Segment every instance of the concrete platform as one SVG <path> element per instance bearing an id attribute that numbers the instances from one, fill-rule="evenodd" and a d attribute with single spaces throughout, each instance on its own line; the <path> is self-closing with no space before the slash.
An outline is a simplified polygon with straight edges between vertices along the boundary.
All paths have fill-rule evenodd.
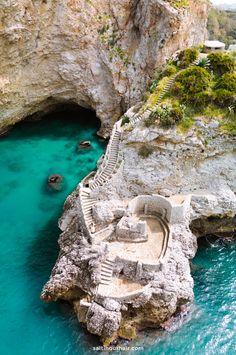
<path id="1" fill-rule="evenodd" d="M 146 216 L 144 217 L 140 217 L 140 220 L 147 222 L 148 240 L 142 243 L 133 243 L 129 242 L 113 241 L 109 243 L 109 257 L 114 259 L 118 256 L 124 259 L 137 262 L 138 261 L 148 264 L 156 264 L 161 254 L 164 244 L 164 240 L 165 236 L 164 231 L 157 217 L 151 216 Z"/>

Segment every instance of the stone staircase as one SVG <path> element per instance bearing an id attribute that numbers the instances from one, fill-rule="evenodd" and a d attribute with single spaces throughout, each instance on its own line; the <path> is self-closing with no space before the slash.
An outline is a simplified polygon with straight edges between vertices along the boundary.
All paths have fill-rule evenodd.
<path id="1" fill-rule="evenodd" d="M 115 261 L 111 259 L 107 258 L 101 265 L 100 277 L 101 281 L 100 284 L 105 285 L 109 285 L 112 279 L 113 274 L 113 270 L 115 263 Z"/>
<path id="2" fill-rule="evenodd" d="M 121 158 L 119 149 L 120 145 L 122 130 L 121 124 L 122 120 L 120 120 L 114 124 L 110 139 L 101 165 L 99 167 L 93 179 L 89 184 L 89 187 L 85 187 L 81 183 L 80 190 L 80 200 L 85 226 L 90 237 L 92 237 L 92 233 L 95 233 L 95 221 L 93 217 L 92 210 L 92 206 L 96 203 L 96 199 L 91 198 L 90 195 L 92 191 L 103 185 L 110 180 L 115 173 L 119 165 L 119 162 Z M 164 96 L 172 86 L 176 78 L 181 71 L 173 75 L 168 82 L 161 93 L 155 105 L 151 108 L 147 108 L 143 114 L 137 114 L 132 117 L 129 124 L 134 125 L 143 119 L 146 113 L 150 114 L 154 110 L 157 108 Z M 191 68 L 199 63 L 199 58 L 198 58 L 188 67 Z M 109 271 L 108 273 L 103 273 L 105 278 L 105 275 L 109 276 Z M 107 270 L 106 265 L 104 267 L 104 272 Z M 109 260 L 107 260 L 107 261 L 109 265 Z"/>
<path id="3" fill-rule="evenodd" d="M 92 210 L 92 206 L 96 203 L 96 199 L 91 198 L 90 196 L 91 190 L 88 188 L 84 188 L 82 185 L 80 188 L 80 202 L 84 219 L 85 225 L 91 237 L 90 230 L 92 233 L 95 232 L 95 221 L 93 217 Z M 94 228 L 94 232 L 93 230 Z"/>
<path id="4" fill-rule="evenodd" d="M 151 114 L 157 108 L 161 102 L 164 96 L 169 90 L 173 84 L 177 77 L 184 69 L 182 69 L 171 77 L 162 91 L 155 105 L 151 108 L 147 108 L 144 113 L 140 115 L 138 114 L 134 115 L 130 120 L 130 124 L 133 125 L 134 125 L 143 119 L 143 116 L 147 113 Z M 192 62 L 188 68 L 189 69 L 195 66 L 199 63 L 199 58 L 198 58 L 193 62 Z"/>
<path id="5" fill-rule="evenodd" d="M 158 99 L 156 103 L 150 111 L 154 110 L 158 107 L 164 96 L 169 90 L 173 84 L 180 72 L 179 72 L 175 74 L 170 78 L 170 79 L 163 90 Z"/>
<path id="6" fill-rule="evenodd" d="M 121 120 L 117 122 L 116 122 L 113 128 L 103 161 L 95 175 L 95 176 L 93 180 L 90 185 L 90 188 L 92 191 L 98 187 L 109 181 L 116 170 L 116 168 L 118 164 L 120 155 L 119 152 L 119 147 L 121 136 Z"/>
<path id="7" fill-rule="evenodd" d="M 121 136 L 121 120 L 116 122 L 113 128 L 109 142 L 102 163 L 98 169 L 93 179 L 89 184 L 89 187 L 85 187 L 81 183 L 80 190 L 80 202 L 86 228 L 88 232 L 90 237 L 92 237 L 92 233 L 96 233 L 95 227 L 96 223 L 93 217 L 92 210 L 93 205 L 95 204 L 97 200 L 90 197 L 92 191 L 93 191 L 107 182 L 111 179 L 117 168 L 120 157 L 119 147 Z"/>
<path id="8" fill-rule="evenodd" d="M 164 88 L 159 97 L 155 105 L 151 108 L 147 108 L 144 112 L 143 114 L 137 114 L 133 116 L 130 120 L 130 124 L 133 126 L 139 122 L 144 118 L 143 116 L 147 113 L 151 114 L 159 105 L 165 94 L 166 94 L 173 84 L 176 78 L 179 73 L 179 72 L 175 74 L 170 78 L 170 79 Z"/>

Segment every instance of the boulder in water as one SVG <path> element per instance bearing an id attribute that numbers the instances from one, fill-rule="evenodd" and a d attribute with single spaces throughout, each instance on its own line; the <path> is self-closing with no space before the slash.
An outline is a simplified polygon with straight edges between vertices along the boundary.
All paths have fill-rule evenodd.
<path id="1" fill-rule="evenodd" d="M 87 140 L 84 140 L 80 142 L 78 146 L 78 147 L 83 149 L 87 149 L 91 147 L 91 142 Z"/>
<path id="2" fill-rule="evenodd" d="M 54 190 L 59 191 L 60 191 L 62 187 L 62 183 L 63 179 L 61 175 L 57 174 L 54 174 L 49 176 L 47 182 L 48 182 L 48 186 Z"/>

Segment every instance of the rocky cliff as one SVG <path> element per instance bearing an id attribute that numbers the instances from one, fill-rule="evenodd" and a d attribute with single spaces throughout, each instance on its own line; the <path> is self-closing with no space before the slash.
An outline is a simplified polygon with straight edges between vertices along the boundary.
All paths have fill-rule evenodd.
<path id="1" fill-rule="evenodd" d="M 176 50 L 201 43 L 204 39 L 207 14 L 207 5 L 203 2 L 189 1 L 189 5 L 184 8 L 174 6 L 176 1 L 148 0 L 103 0 L 99 1 L 89 0 L 11 0 L 2 0 L 0 6 L 0 55 L 1 59 L 0 76 L 0 128 L 14 123 L 33 113 L 51 109 L 59 102 L 72 102 L 95 110 L 102 123 L 103 134 L 111 128 L 111 124 L 126 110 L 141 99 L 154 69 L 172 55 Z"/>

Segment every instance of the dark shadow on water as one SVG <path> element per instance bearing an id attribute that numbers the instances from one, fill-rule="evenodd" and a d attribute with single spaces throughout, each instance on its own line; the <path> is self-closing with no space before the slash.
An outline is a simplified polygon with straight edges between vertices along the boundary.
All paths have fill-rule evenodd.
<path id="1" fill-rule="evenodd" d="M 46 304 L 42 301 L 39 300 L 41 290 L 43 286 L 48 280 L 52 269 L 57 259 L 59 251 L 59 247 L 57 242 L 59 237 L 60 231 L 57 225 L 57 222 L 60 215 L 60 209 L 50 220 L 37 234 L 29 249 L 29 253 L 26 262 L 29 280 L 33 278 L 39 283 L 38 286 L 31 290 L 34 300 L 32 306 L 33 307 L 38 304 L 45 317 L 56 318 L 63 323 L 64 321 L 66 328 L 70 328 L 71 336 L 71 341 L 75 342 L 74 349 L 76 353 L 78 346 L 78 355 L 80 352 L 81 344 L 81 337 L 82 335 L 83 346 L 91 348 L 94 346 L 99 346 L 99 338 L 89 333 L 80 325 L 74 312 L 72 305 L 64 301 L 59 301 Z"/>
<path id="2" fill-rule="evenodd" d="M 55 184 L 55 188 L 49 185 L 48 180 L 49 176 L 53 174 L 48 174 L 43 182 L 41 186 L 41 190 L 42 196 L 52 197 L 57 196 L 60 194 L 64 194 L 67 189 L 67 182 L 65 177 L 63 175 L 62 178 L 63 179 L 62 182 L 56 186 Z M 57 174 L 57 171 L 54 173 Z"/>
<path id="3" fill-rule="evenodd" d="M 23 121 L 18 123 L 15 127 L 12 128 L 9 137 L 15 140 L 19 139 L 20 140 L 24 139 L 29 138 L 45 137 L 58 140 L 62 137 L 74 137 L 77 133 L 77 125 L 80 132 L 84 130 L 84 139 L 87 139 L 86 130 L 94 126 L 98 130 L 100 127 L 100 120 L 96 116 L 95 112 L 71 104 L 67 104 L 63 106 L 63 110 L 61 112 L 60 106 L 55 110 L 44 115 L 38 120 L 28 120 L 27 118 Z M 71 126 L 74 126 L 74 130 L 71 130 Z M 47 125 L 48 130 L 44 129 Z M 17 132 L 14 128 L 17 127 Z M 6 137 L 2 137 L 3 140 Z M 58 128 L 62 127 L 62 129 Z"/>
<path id="4" fill-rule="evenodd" d="M 43 226 L 35 237 L 30 247 L 28 252 L 28 256 L 26 260 L 26 265 L 30 275 L 36 278 L 42 282 L 42 287 L 44 282 L 46 282 L 49 276 L 53 266 L 57 258 L 59 251 L 58 240 L 60 232 L 57 224 L 60 213 L 60 209 L 58 209 L 48 223 Z"/>
<path id="5" fill-rule="evenodd" d="M 65 318 L 65 315 L 69 322 L 69 319 L 72 314 L 72 310 L 70 306 L 68 314 L 64 315 L 61 312 L 60 302 L 46 304 L 40 300 L 40 294 L 42 289 L 44 285 L 48 280 L 53 267 L 57 259 L 59 252 L 58 238 L 59 238 L 60 231 L 57 225 L 57 223 L 60 213 L 59 209 L 58 212 L 51 218 L 49 222 L 44 225 L 37 234 L 29 248 L 27 257 L 25 263 L 27 269 L 27 273 L 29 280 L 29 284 L 32 284 L 32 279 L 34 279 L 36 283 L 36 287 L 32 288 L 31 293 L 33 297 L 33 302 L 32 307 L 34 308 L 38 303 L 38 305 L 46 316 L 51 317 Z"/>
<path id="6" fill-rule="evenodd" d="M 4 200 L 2 199 L 6 197 L 10 195 L 13 189 L 13 192 L 15 188 L 21 184 L 17 181 L 19 180 L 12 180 L 7 183 L 7 184 L 0 186 L 0 200 Z"/>
<path id="7" fill-rule="evenodd" d="M 23 167 L 21 162 L 20 164 L 18 160 L 14 160 L 9 162 L 7 162 L 7 166 L 8 170 L 10 170 L 12 172 L 17 173 L 22 170 L 23 170 L 24 166 Z"/>

